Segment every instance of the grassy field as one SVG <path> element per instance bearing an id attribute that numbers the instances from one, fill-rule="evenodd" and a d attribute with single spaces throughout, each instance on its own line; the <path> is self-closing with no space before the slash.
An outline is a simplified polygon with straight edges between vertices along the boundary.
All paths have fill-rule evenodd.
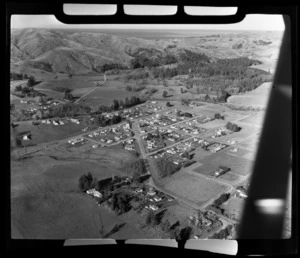
<path id="1" fill-rule="evenodd" d="M 242 158 L 230 155 L 224 152 L 219 152 L 205 159 L 205 160 L 202 165 L 197 168 L 194 169 L 194 171 L 200 173 L 204 175 L 208 175 L 217 170 L 219 166 L 225 166 L 230 168 L 232 173 L 234 173 L 240 175 L 246 175 L 251 172 L 252 166 L 252 161 Z"/>
<path id="2" fill-rule="evenodd" d="M 70 78 L 66 79 L 59 79 L 47 80 L 37 85 L 35 88 L 40 89 L 46 89 L 55 90 L 56 87 L 68 88 L 73 90 L 74 89 L 90 87 L 94 87 L 94 85 L 90 83 L 87 79 L 76 78 L 68 79 Z M 103 76 L 102 79 L 103 81 Z"/>
<path id="3" fill-rule="evenodd" d="M 103 227 L 104 233 L 108 233 L 116 223 L 120 224 L 125 222 L 113 213 L 109 213 L 106 209 L 101 210 L 90 198 L 81 194 L 78 188 L 78 181 L 80 176 L 89 172 L 99 180 L 114 175 L 124 175 L 122 169 L 125 162 L 136 158 L 126 151 L 116 147 L 92 149 L 81 153 L 85 149 L 77 149 L 77 152 L 65 149 L 60 146 L 52 146 L 43 151 L 44 155 L 40 152 L 26 159 L 18 160 L 11 159 L 11 201 L 12 227 L 13 237 L 18 238 L 37 238 L 50 239 L 57 238 L 61 239 L 66 238 L 96 238 L 100 237 L 100 227 Z M 146 234 L 142 233 L 132 225 L 127 225 L 123 227 L 126 232 L 118 234 L 125 234 L 130 238 L 143 238 Z"/>
<path id="4" fill-rule="evenodd" d="M 263 125 L 263 121 L 265 116 L 265 112 L 260 112 L 249 116 L 248 117 L 241 120 L 239 121 L 243 122 L 261 126 Z"/>
<path id="5" fill-rule="evenodd" d="M 192 202 L 200 204 L 221 193 L 222 192 L 226 191 L 227 187 L 216 182 L 211 180 L 202 178 L 188 174 L 180 174 L 178 175 L 174 175 L 164 186 L 168 191 L 172 192 L 177 195 L 187 199 Z"/>
<path id="6" fill-rule="evenodd" d="M 262 106 L 266 107 L 268 105 L 268 101 L 269 97 L 271 91 L 272 83 L 268 82 L 264 83 L 255 89 L 255 90 L 247 92 L 246 94 L 228 97 L 228 101 L 230 103 L 242 105 L 251 106 L 257 107 L 255 106 Z"/>
<path id="7" fill-rule="evenodd" d="M 227 152 L 227 154 L 232 156 L 239 157 L 251 160 L 254 160 L 255 158 L 255 151 L 252 151 L 244 149 L 239 148 L 237 152 L 231 152 L 229 151 L 233 149 L 237 147 L 229 147 L 228 146 L 226 154 Z"/>
<path id="8" fill-rule="evenodd" d="M 224 213 L 229 217 L 237 219 L 240 219 L 243 209 L 243 208 L 245 204 L 245 200 L 240 198 L 235 197 L 231 197 L 228 201 L 224 203 L 221 207 L 224 208 L 225 212 Z"/>
<path id="9" fill-rule="evenodd" d="M 238 147 L 239 146 L 243 148 L 252 149 L 250 150 L 256 151 L 259 144 L 260 137 L 259 139 L 258 135 L 252 135 L 254 136 L 250 137 L 244 141 L 240 143 L 238 143 Z"/>
<path id="10" fill-rule="evenodd" d="M 23 141 L 22 139 L 22 144 L 25 146 L 35 144 L 39 144 L 45 142 L 57 140 L 61 139 L 73 134 L 81 132 L 81 129 L 85 128 L 86 126 L 81 123 L 82 124 L 77 124 L 69 122 L 64 124 L 65 125 L 42 124 L 38 125 L 39 126 L 34 125 L 33 126 L 31 122 L 28 122 L 24 123 L 20 123 L 15 129 L 14 133 L 16 136 L 25 134 L 30 132 L 32 137 L 30 141 Z"/>
<path id="11" fill-rule="evenodd" d="M 237 132 L 234 132 L 230 134 L 216 138 L 216 141 L 224 142 L 224 143 L 228 141 L 229 140 L 238 139 L 238 143 L 239 142 L 246 140 L 252 136 L 256 136 L 260 131 L 260 129 L 254 126 L 247 125 L 243 124 L 239 124 L 238 121 L 236 124 L 241 127 L 241 130 Z M 211 132 L 209 132 L 205 135 L 211 135 Z M 211 124 L 213 122 L 212 120 Z"/>

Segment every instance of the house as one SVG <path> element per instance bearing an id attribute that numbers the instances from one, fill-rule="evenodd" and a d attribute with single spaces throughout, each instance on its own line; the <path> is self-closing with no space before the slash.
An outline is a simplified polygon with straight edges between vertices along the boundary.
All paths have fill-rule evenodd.
<path id="1" fill-rule="evenodd" d="M 237 188 L 236 186 L 237 197 L 245 198 L 249 197 L 248 196 L 246 192 L 246 189 L 242 186 L 238 186 Z"/>
<path id="2" fill-rule="evenodd" d="M 94 189 L 90 189 L 89 191 L 88 189 L 86 193 L 90 195 L 93 195 L 94 197 L 101 198 L 102 196 L 102 194 L 98 191 L 97 191 Z"/>
<path id="3" fill-rule="evenodd" d="M 82 138 L 78 138 L 76 139 L 72 139 L 67 142 L 70 143 L 73 145 L 74 145 L 80 142 L 83 142 L 85 140 Z"/>
<path id="4" fill-rule="evenodd" d="M 162 200 L 162 198 L 157 196 L 156 196 L 152 199 L 155 199 L 153 200 L 157 202 Z"/>
<path id="5" fill-rule="evenodd" d="M 139 193 L 143 192 L 143 189 L 142 188 L 138 188 L 136 189 L 135 189 L 134 193 Z"/>
<path id="6" fill-rule="evenodd" d="M 156 211 L 154 210 L 158 210 L 158 206 L 151 204 L 149 206 L 150 209 Z"/>
<path id="7" fill-rule="evenodd" d="M 147 195 L 152 196 L 153 196 L 157 193 L 155 191 L 151 190 L 150 189 L 147 193 Z"/>
<path id="8" fill-rule="evenodd" d="M 226 167 L 220 166 L 219 166 L 218 170 L 214 172 L 215 177 L 218 177 L 224 174 L 230 170 L 231 169 Z"/>
<path id="9" fill-rule="evenodd" d="M 29 136 L 30 135 L 24 135 L 23 138 L 23 140 L 31 140 Z"/>
<path id="10" fill-rule="evenodd" d="M 70 118 L 70 121 L 75 123 L 79 124 L 79 120 L 78 119 Z"/>

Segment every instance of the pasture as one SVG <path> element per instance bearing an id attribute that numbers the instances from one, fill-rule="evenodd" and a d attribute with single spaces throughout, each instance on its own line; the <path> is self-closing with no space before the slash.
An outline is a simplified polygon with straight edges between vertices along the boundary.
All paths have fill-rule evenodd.
<path id="1" fill-rule="evenodd" d="M 59 140 L 69 136 L 73 134 L 80 133 L 82 129 L 86 127 L 83 123 L 78 124 L 72 123 L 71 122 L 67 122 L 63 125 L 44 124 L 42 123 L 38 125 L 34 125 L 33 126 L 31 122 L 24 122 L 19 124 L 14 130 L 14 132 L 15 136 L 22 135 L 26 133 L 30 133 L 32 137 L 31 140 L 26 141 L 22 140 L 22 145 L 25 146 L 33 145 L 51 141 Z"/>
<path id="2" fill-rule="evenodd" d="M 257 125 L 262 126 L 263 124 L 264 119 L 265 115 L 265 112 L 258 112 L 260 113 L 253 114 L 245 118 L 240 120 L 240 122 L 241 122 Z"/>
<path id="3" fill-rule="evenodd" d="M 241 218 L 242 212 L 245 204 L 245 200 L 237 197 L 232 197 L 220 207 L 225 210 L 224 213 L 224 214 L 230 218 L 232 218 L 238 220 Z"/>
<path id="4" fill-rule="evenodd" d="M 189 174 L 182 174 L 176 174 L 165 183 L 164 188 L 171 192 L 188 200 L 196 204 L 200 204 L 221 193 L 227 190 L 228 187 L 217 182 L 206 178 L 201 178 L 197 176 Z"/>
<path id="5" fill-rule="evenodd" d="M 194 169 L 194 171 L 204 175 L 209 175 L 213 172 L 218 169 L 219 166 L 225 166 L 231 169 L 230 172 L 240 175 L 244 176 L 248 174 L 252 171 L 252 164 L 253 162 L 247 159 L 230 155 L 225 152 L 220 152 L 206 158 L 202 165 Z"/>

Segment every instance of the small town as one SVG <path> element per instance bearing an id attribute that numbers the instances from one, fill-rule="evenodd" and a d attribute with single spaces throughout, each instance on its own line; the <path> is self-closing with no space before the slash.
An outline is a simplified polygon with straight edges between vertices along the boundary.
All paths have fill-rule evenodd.
<path id="1" fill-rule="evenodd" d="M 24 29 L 14 28 L 10 31 L 10 173 L 11 238 L 18 239 L 172 239 L 185 241 L 191 239 L 237 239 L 246 202 L 252 198 L 249 192 L 252 172 L 254 168 L 266 113 L 269 94 L 271 90 L 282 34 L 271 31 L 237 31 L 233 32 L 213 30 L 157 30 L 149 31 L 113 29 L 104 30 L 79 28 L 70 29 L 66 23 L 64 28 L 30 28 L 24 23 Z M 284 226 L 284 237 L 288 238 L 291 233 L 291 198 L 288 198 Z M 12 15 L 12 24 L 20 16 Z M 28 14 L 22 18 L 28 19 L 36 16 Z"/>

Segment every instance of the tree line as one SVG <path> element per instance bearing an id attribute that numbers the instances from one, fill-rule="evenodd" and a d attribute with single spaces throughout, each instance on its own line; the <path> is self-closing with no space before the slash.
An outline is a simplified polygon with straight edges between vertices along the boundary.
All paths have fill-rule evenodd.
<path id="1" fill-rule="evenodd" d="M 26 74 L 11 72 L 10 73 L 10 80 L 18 80 L 29 79 L 28 75 Z"/>

